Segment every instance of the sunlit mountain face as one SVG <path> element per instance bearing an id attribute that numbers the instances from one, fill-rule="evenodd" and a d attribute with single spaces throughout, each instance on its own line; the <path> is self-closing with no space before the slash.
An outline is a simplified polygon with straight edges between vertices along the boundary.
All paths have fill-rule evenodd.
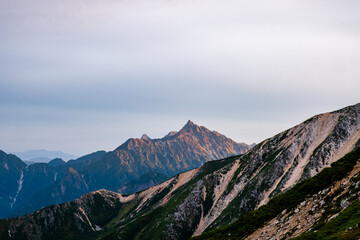
<path id="1" fill-rule="evenodd" d="M 66 162 L 58 158 L 52 160 L 48 163 L 37 163 L 27 166 L 20 159 L 13 155 L 8 155 L 3 152 L 4 170 L 3 192 L 2 193 L 1 218 L 17 216 L 34 211 L 46 206 L 70 201 L 88 192 L 100 189 L 105 189 L 125 194 L 131 194 L 158 184 L 181 172 L 196 168 L 209 161 L 235 155 L 243 154 L 252 147 L 244 143 L 238 143 L 216 132 L 189 122 L 179 132 L 171 132 L 161 139 L 152 139 L 143 136 L 142 139 L 131 138 L 113 151 L 108 152 L 100 151 Z"/>

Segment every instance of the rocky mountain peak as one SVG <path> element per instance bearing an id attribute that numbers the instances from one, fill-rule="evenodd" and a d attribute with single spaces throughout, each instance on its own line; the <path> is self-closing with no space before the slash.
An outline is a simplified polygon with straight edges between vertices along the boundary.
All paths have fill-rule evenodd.
<path id="1" fill-rule="evenodd" d="M 19 168 L 15 171 L 7 171 L 13 169 L 9 161 L 2 161 L 2 155 L 0 151 L 0 186 L 10 186 L 8 192 L 0 191 L 0 217 L 17 216 L 56 203 L 66 202 L 90 191 L 102 188 L 119 192 L 125 194 L 130 194 L 158 184 L 179 173 L 196 168 L 208 161 L 245 153 L 250 147 L 245 144 L 238 143 L 220 134 L 216 134 L 204 127 L 200 127 L 189 120 L 180 132 L 170 132 L 167 137 L 159 139 L 151 139 L 145 134 L 140 138 L 131 138 L 113 151 L 100 153 L 92 157 L 84 157 L 77 160 L 70 160 L 66 162 L 60 159 L 55 159 L 48 164 L 35 164 L 26 170 L 26 164 L 19 159 Z M 40 174 L 41 178 L 34 178 L 35 174 Z M 7 159 L 12 156 L 4 153 Z M 16 196 L 16 201 L 14 206 L 14 200 Z"/>
<path id="2" fill-rule="evenodd" d="M 190 120 L 187 120 L 189 121 L 185 124 L 191 126 L 195 126 L 197 124 L 194 124 L 194 122 Z"/>
<path id="3" fill-rule="evenodd" d="M 188 121 L 185 125 L 180 131 L 181 132 L 193 132 L 200 131 L 200 127 L 190 120 L 188 120 Z"/>
<path id="4" fill-rule="evenodd" d="M 143 140 L 145 140 L 150 141 L 151 139 L 148 135 L 144 134 L 143 134 L 141 138 Z"/>
<path id="5" fill-rule="evenodd" d="M 179 132 L 175 131 L 172 131 L 168 133 L 165 137 L 165 138 L 173 136 L 177 134 Z"/>

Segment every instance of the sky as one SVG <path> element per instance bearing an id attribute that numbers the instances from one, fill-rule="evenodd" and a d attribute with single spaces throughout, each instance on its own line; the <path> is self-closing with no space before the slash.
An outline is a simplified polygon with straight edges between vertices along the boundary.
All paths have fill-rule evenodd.
<path id="1" fill-rule="evenodd" d="M 190 119 L 197 124 L 222 133 L 238 142 L 257 143 L 299 123 L 316 114 L 331 111 L 360 102 L 360 1 L 356 0 L 246 0 L 65 0 L 59 1 L 37 0 L 22 0 L 12 1 L 0 0 L 0 149 L 9 152 L 33 149 L 61 150 L 72 154 L 81 155 L 98 150 L 112 150 L 131 137 L 140 137 L 144 133 L 153 138 L 161 138 L 169 132 L 180 129 Z"/>

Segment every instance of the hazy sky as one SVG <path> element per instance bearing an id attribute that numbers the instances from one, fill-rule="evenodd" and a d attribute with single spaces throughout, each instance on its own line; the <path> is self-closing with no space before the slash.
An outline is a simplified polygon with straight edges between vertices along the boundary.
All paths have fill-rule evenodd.
<path id="1" fill-rule="evenodd" d="M 178 130 L 190 119 L 199 124 L 222 133 L 235 140 L 248 143 L 259 142 L 308 118 L 315 114 L 330 111 L 360 102 L 360 0 L 285 0 L 281 1 L 267 0 L 94 0 L 65 0 L 59 1 L 39 0 L 0 0 L 0 149 L 8 152 L 35 149 L 61 150 L 79 155 L 102 149 L 111 151 L 130 137 L 140 137 L 144 132 L 151 137 L 161 137 L 172 130 Z"/>

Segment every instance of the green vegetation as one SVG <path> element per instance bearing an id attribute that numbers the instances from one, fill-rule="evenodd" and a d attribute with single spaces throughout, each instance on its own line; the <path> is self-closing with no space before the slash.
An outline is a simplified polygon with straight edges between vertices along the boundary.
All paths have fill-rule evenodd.
<path id="1" fill-rule="evenodd" d="M 239 158 L 239 156 L 233 156 L 221 160 L 217 160 L 208 162 L 203 165 L 196 176 L 188 182 L 177 189 L 172 193 L 173 197 L 164 205 L 154 209 L 152 207 L 168 193 L 171 187 L 163 189 L 164 190 L 148 200 L 146 208 L 135 215 L 129 223 L 121 222 L 125 218 L 116 217 L 117 220 L 110 222 L 112 223 L 106 227 L 110 230 L 106 231 L 101 235 L 101 239 L 111 240 L 120 238 L 123 239 L 160 239 L 164 238 L 164 234 L 167 230 L 167 225 L 172 221 L 171 217 L 175 212 L 178 206 L 183 203 L 187 197 L 191 194 L 192 190 L 197 182 L 212 173 L 223 168 Z M 196 227 L 195 225 L 193 226 L 189 226 L 182 231 L 181 233 L 184 239 L 190 238 L 193 233 L 191 227 Z M 210 205 L 212 200 L 209 192 L 208 197 L 203 204 L 205 205 L 205 210 L 209 210 Z M 194 224 L 198 222 L 197 215 L 196 213 L 190 212 L 190 214 L 194 214 Z M 213 179 L 209 178 L 208 181 L 216 181 Z M 117 226 L 115 231 L 114 226 Z"/>
<path id="2" fill-rule="evenodd" d="M 258 192 L 263 192 L 270 188 L 271 181 L 270 179 L 273 173 L 274 168 L 276 168 L 276 160 L 279 155 L 284 153 L 287 149 L 282 148 L 264 153 L 262 157 L 262 161 L 257 161 L 257 166 L 246 170 L 247 175 L 249 180 L 252 176 L 256 175 L 253 179 L 246 183 L 246 185 L 242 191 L 234 198 L 224 210 L 218 218 L 208 227 L 208 231 L 231 223 L 241 215 L 245 214 L 255 208 L 257 204 L 257 198 Z M 234 187 L 234 185 L 240 182 L 241 178 L 238 178 L 238 173 L 236 173 L 227 188 L 228 194 Z M 241 158 L 241 166 L 246 166 L 247 162 L 244 162 L 251 159 L 251 156 L 247 155 Z M 260 168 L 260 172 L 256 173 Z M 243 207 L 239 208 L 240 204 Z"/>
<path id="3" fill-rule="evenodd" d="M 231 163 L 240 157 L 242 155 L 235 155 L 237 156 L 233 156 L 220 160 L 210 161 L 205 163 L 201 168 L 201 171 L 193 181 L 195 181 L 195 182 L 209 174 L 211 174 L 227 165 Z"/>
<path id="4" fill-rule="evenodd" d="M 359 226 L 360 222 L 360 202 L 357 200 L 348 207 L 335 218 L 331 220 L 325 224 L 321 227 L 301 235 L 298 237 L 292 239 L 297 240 L 316 240 L 320 239 L 327 240 L 341 240 L 360 239 L 360 230 Z"/>
<path id="5" fill-rule="evenodd" d="M 242 239 L 249 235 L 262 226 L 266 222 L 272 219 L 286 209 L 289 210 L 294 208 L 308 197 L 328 187 L 333 183 L 340 180 L 346 176 L 353 168 L 360 156 L 360 148 L 357 149 L 349 153 L 339 160 L 331 165 L 331 168 L 326 168 L 317 175 L 312 178 L 303 181 L 286 192 L 279 195 L 270 200 L 268 204 L 261 207 L 257 210 L 246 213 L 233 223 L 227 226 L 207 232 L 200 236 L 193 238 L 198 240 L 203 239 Z"/>

